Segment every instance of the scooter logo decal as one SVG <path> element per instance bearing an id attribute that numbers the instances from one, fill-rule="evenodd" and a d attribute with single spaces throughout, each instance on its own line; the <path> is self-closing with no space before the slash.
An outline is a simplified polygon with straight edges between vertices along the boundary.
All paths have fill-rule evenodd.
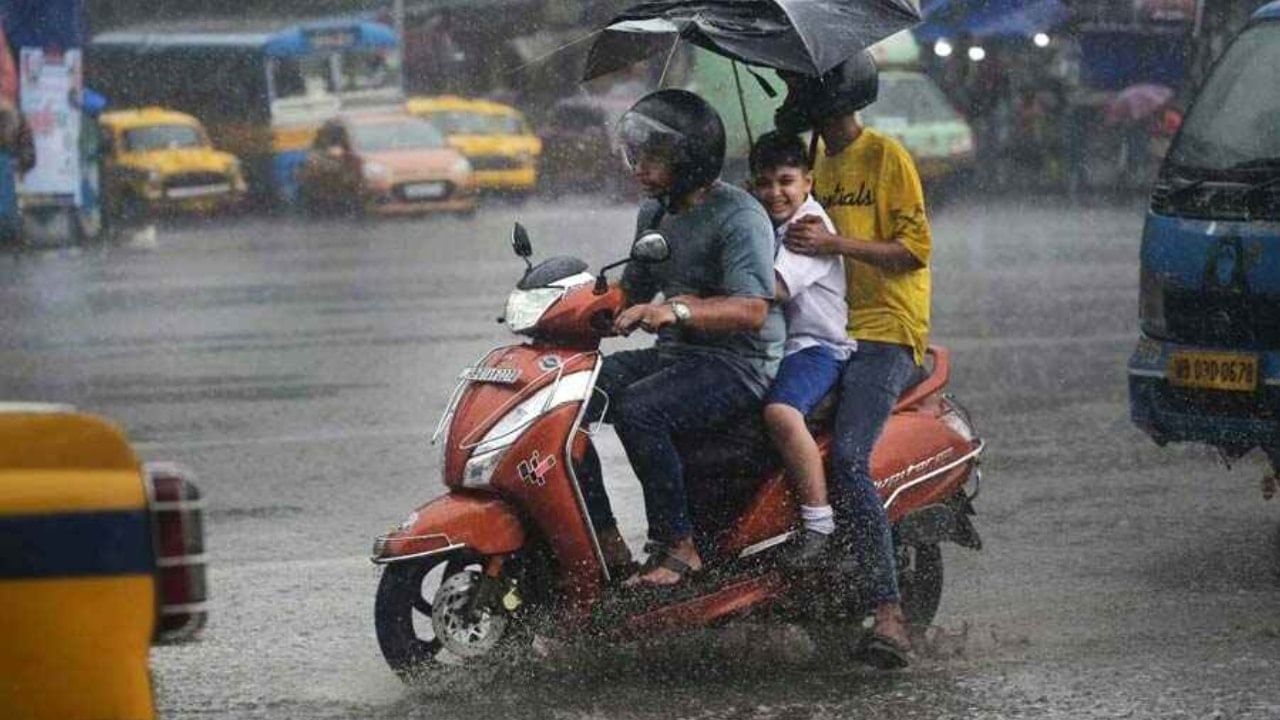
<path id="1" fill-rule="evenodd" d="M 513 384 L 518 381 L 521 373 L 518 368 L 496 367 L 468 367 L 461 373 L 460 378 L 466 380 L 475 382 L 505 384 Z"/>
<path id="2" fill-rule="evenodd" d="M 518 463 L 517 470 L 522 481 L 527 485 L 541 487 L 545 486 L 547 473 L 556 466 L 556 461 L 554 455 L 541 458 L 539 452 L 535 450 L 529 458 Z"/>
<path id="3" fill-rule="evenodd" d="M 549 371 L 554 370 L 560 366 L 561 362 L 559 357 L 554 355 L 546 355 L 539 358 L 539 366 L 545 371 Z"/>

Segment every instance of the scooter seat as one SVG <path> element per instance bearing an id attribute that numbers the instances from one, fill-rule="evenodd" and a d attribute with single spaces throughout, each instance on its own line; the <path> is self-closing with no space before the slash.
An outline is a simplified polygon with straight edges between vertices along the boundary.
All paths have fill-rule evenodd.
<path id="1" fill-rule="evenodd" d="M 716 429 L 683 434 L 676 443 L 685 467 L 686 477 L 749 480 L 761 480 L 773 469 L 780 466 L 781 460 L 766 429 L 760 412 L 756 411 L 732 419 Z M 806 418 L 806 424 L 814 435 L 828 431 L 834 418 L 839 399 L 839 388 L 834 388 L 819 402 Z M 914 389 L 930 375 L 921 367 L 900 396 L 900 402 L 910 398 Z"/>

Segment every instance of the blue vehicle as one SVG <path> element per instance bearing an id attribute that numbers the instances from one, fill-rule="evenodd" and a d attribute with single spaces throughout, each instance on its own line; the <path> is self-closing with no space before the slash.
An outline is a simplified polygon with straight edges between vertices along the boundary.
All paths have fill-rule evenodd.
<path id="1" fill-rule="evenodd" d="M 319 126 L 343 109 L 366 106 L 399 106 L 403 101 L 398 39 L 390 27 L 361 19 L 339 18 L 308 22 L 249 20 L 240 22 L 188 21 L 117 30 L 95 36 L 88 47 L 85 68 L 90 84 L 111 98 L 113 109 L 156 106 L 188 113 L 202 121 L 217 148 L 233 153 L 243 161 L 250 190 L 258 196 L 292 204 L 298 197 L 295 171 L 303 160 Z"/>
<path id="2" fill-rule="evenodd" d="M 1280 468 L 1280 84 L 1275 76 L 1280 65 L 1280 2 L 1272 2 L 1259 9 L 1217 63 L 1192 106 L 1165 159 L 1154 188 L 1141 244 L 1140 317 L 1141 336 L 1128 366 L 1132 420 L 1158 443 L 1197 442 L 1215 446 L 1230 460 L 1261 446 L 1275 468 Z"/>

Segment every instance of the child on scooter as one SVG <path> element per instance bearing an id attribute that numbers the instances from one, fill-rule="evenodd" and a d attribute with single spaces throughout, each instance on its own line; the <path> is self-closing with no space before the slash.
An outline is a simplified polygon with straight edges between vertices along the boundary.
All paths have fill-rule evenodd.
<path id="1" fill-rule="evenodd" d="M 774 264 L 778 302 L 783 304 L 787 327 L 787 338 L 779 371 L 765 400 L 764 419 L 769 432 L 780 452 L 800 503 L 803 528 L 783 561 L 795 569 L 810 569 L 824 563 L 835 525 L 820 451 L 804 419 L 837 384 L 844 364 L 855 345 L 845 330 L 848 315 L 845 275 L 840 255 L 800 255 L 779 244 Z M 770 132 L 757 139 L 750 156 L 751 193 L 763 204 L 774 225 L 779 242 L 793 221 L 806 216 L 817 216 L 834 233 L 834 225 L 820 204 L 810 194 L 814 182 L 805 145 L 797 136 Z"/>

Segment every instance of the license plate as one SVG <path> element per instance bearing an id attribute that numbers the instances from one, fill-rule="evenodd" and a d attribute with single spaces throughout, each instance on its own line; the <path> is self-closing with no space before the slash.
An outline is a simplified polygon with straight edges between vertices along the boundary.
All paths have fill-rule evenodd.
<path id="1" fill-rule="evenodd" d="M 1258 360 L 1257 356 L 1223 353 L 1191 352 L 1172 352 L 1168 370 L 1168 381 L 1176 386 L 1233 391 L 1254 391 L 1258 385 Z"/>
<path id="2" fill-rule="evenodd" d="M 167 196 L 174 199 L 207 196 L 205 195 L 224 194 L 230 191 L 230 187 L 227 183 L 177 188 L 172 188 L 167 191 Z"/>
<path id="3" fill-rule="evenodd" d="M 403 193 L 406 199 L 423 199 L 438 198 L 444 196 L 446 192 L 446 185 L 442 182 L 424 183 L 408 184 L 403 187 Z"/>
<path id="4" fill-rule="evenodd" d="M 461 375 L 461 379 L 476 382 L 507 384 L 514 384 L 519 378 L 521 373 L 518 368 L 490 367 L 471 367 L 464 370 Z"/>

